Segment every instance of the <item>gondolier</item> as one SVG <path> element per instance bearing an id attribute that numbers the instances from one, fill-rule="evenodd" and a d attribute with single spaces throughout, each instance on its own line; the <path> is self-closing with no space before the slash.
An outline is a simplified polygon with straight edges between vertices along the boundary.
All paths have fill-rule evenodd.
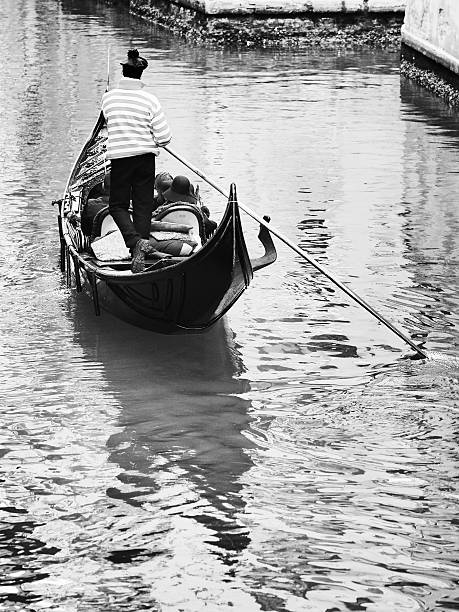
<path id="1" fill-rule="evenodd" d="M 153 204 L 155 171 L 155 160 L 161 146 L 168 144 L 171 139 L 170 129 L 158 99 L 152 93 L 145 91 L 141 78 L 143 71 L 148 65 L 147 60 L 139 56 L 139 52 L 135 49 L 128 51 L 128 58 L 126 62 L 121 63 L 123 74 L 118 87 L 106 92 L 102 100 L 102 111 L 107 124 L 108 134 L 107 156 L 111 161 L 111 177 L 109 207 L 112 216 L 121 231 L 126 245 L 132 252 L 132 271 L 135 273 L 144 271 L 145 254 L 155 257 L 157 253 L 148 241 Z M 129 209 L 132 199 L 132 220 Z"/>

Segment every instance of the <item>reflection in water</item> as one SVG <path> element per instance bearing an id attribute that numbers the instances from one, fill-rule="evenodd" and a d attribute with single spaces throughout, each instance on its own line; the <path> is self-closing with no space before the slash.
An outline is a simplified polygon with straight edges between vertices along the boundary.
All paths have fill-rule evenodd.
<path id="1" fill-rule="evenodd" d="M 87 324 L 86 312 L 77 331 L 78 342 L 82 344 L 90 360 L 100 361 L 111 392 L 116 399 L 120 411 L 119 420 L 122 430 L 110 437 L 107 444 L 110 451 L 110 461 L 118 463 L 123 471 L 118 477 L 119 485 L 109 489 L 108 495 L 136 506 L 152 503 L 172 514 L 188 515 L 205 526 L 211 539 L 229 558 L 247 545 L 247 532 L 236 518 L 243 510 L 240 493 L 239 477 L 252 465 L 246 450 L 252 445 L 242 433 L 248 428 L 250 402 L 237 396 L 248 389 L 248 383 L 234 377 L 242 373 L 243 366 L 230 331 L 224 322 L 204 335 L 170 338 L 119 325 L 113 334 L 113 320 L 107 316 L 96 332 Z"/>
<path id="2" fill-rule="evenodd" d="M 248 49 L 229 51 L 193 48 L 105 3 L 86 0 L 3 0 L 0 4 L 0 35 L 5 53 L 0 134 L 0 334 L 0 607 L 17 612 L 32 610 L 215 612 L 393 610 L 445 612 L 458 607 L 457 479 L 458 383 L 458 224 L 455 194 L 459 147 L 459 117 L 420 89 L 399 79 L 397 54 Z M 138 46 L 152 62 L 145 83 L 160 95 L 174 132 L 174 148 L 223 185 L 236 180 L 241 201 L 272 218 L 272 222 L 394 322 L 444 356 L 426 363 L 403 360 L 406 348 L 281 244 L 273 269 L 262 270 L 229 315 L 227 324 L 204 336 L 168 339 L 127 327 L 105 315 L 95 319 L 89 302 L 68 292 L 57 267 L 56 213 L 48 203 L 61 195 L 73 159 L 93 126 L 106 80 L 106 51 L 110 43 L 113 82 L 127 47 Z M 201 182 L 202 194 L 216 217 L 225 205 Z M 163 154 L 158 164 L 176 174 L 184 169 Z M 244 219 L 249 248 L 255 244 L 256 224 Z"/>
<path id="3" fill-rule="evenodd" d="M 188 572 L 187 565 L 190 560 L 177 558 L 177 548 L 192 548 L 194 572 L 212 575 L 216 570 L 210 554 L 231 568 L 249 542 L 248 531 L 239 518 L 244 512 L 240 477 L 252 464 L 246 450 L 253 445 L 242 433 L 248 428 L 250 402 L 237 396 L 248 389 L 247 383 L 235 377 L 242 373 L 243 365 L 231 333 L 224 320 L 208 334 L 171 338 L 150 333 L 117 323 L 115 333 L 112 318 L 106 316 L 94 326 L 88 326 L 89 309 L 85 303 L 82 317 L 75 311 L 71 317 L 76 323 L 76 338 L 83 348 L 88 359 L 101 362 L 105 378 L 118 406 L 120 430 L 108 438 L 109 461 L 120 466 L 117 482 L 107 489 L 107 498 L 129 504 L 133 509 L 130 520 L 123 515 L 112 525 L 111 546 L 107 559 L 116 564 L 132 562 L 150 564 L 145 570 L 156 585 L 161 584 L 162 592 L 156 596 L 162 602 L 172 595 L 177 572 Z M 189 597 L 186 591 L 174 595 L 180 599 Z M 205 589 L 205 576 L 199 588 Z"/>
<path id="4" fill-rule="evenodd" d="M 57 601 L 77 600 L 83 594 L 91 605 L 108 605 L 107 594 L 126 595 L 126 611 L 133 595 L 142 603 L 189 600 L 198 581 L 203 592 L 209 590 L 216 605 L 222 598 L 238 600 L 241 596 L 219 587 L 220 595 L 214 594 L 216 581 L 222 584 L 235 578 L 231 569 L 251 539 L 240 517 L 245 513 L 240 478 L 253 465 L 247 451 L 254 445 L 242 434 L 248 427 L 250 402 L 237 396 L 248 390 L 248 384 L 238 377 L 244 371 L 240 354 L 224 321 L 207 334 L 182 338 L 159 336 L 114 321 L 109 315 L 95 320 L 90 305 L 82 295 L 78 301 L 70 303 L 69 319 L 74 327 L 74 340 L 82 349 L 81 363 L 68 370 L 69 383 L 75 375 L 81 380 L 78 367 L 98 369 L 103 378 L 103 393 L 112 398 L 112 413 L 98 409 L 97 393 L 81 388 L 81 409 L 67 415 L 65 427 L 57 427 L 51 436 L 44 418 L 17 426 L 14 430 L 19 439 L 29 438 L 29 452 L 7 448 L 7 461 L 3 468 L 7 476 L 6 496 L 16 504 L 2 507 L 5 589 L 9 601 L 29 602 L 48 596 Z M 179 594 L 175 590 L 178 575 L 188 576 Z M 26 461 L 26 470 L 12 471 L 20 456 Z M 105 437 L 107 452 L 95 449 Z M 13 561 L 18 550 L 22 553 L 20 566 Z"/>
<path id="5" fill-rule="evenodd" d="M 411 327 L 416 328 L 416 337 L 434 339 L 437 349 L 450 354 L 458 353 L 454 343 L 459 316 L 457 305 L 457 294 L 459 250 L 457 239 L 459 228 L 459 215 L 457 206 L 452 205 L 449 195 L 457 192 L 457 161 L 451 151 L 458 148 L 459 138 L 459 117 L 449 107 L 441 105 L 436 97 L 426 92 L 422 96 L 418 96 L 419 86 L 402 78 L 401 85 L 401 100 L 404 111 L 407 115 L 403 161 L 407 178 L 404 186 L 402 219 L 407 257 L 406 268 L 412 272 L 412 285 L 409 292 L 401 290 L 396 297 L 397 301 L 409 302 L 411 312 L 407 319 Z M 420 139 L 420 131 L 424 131 L 427 137 Z M 446 136 L 452 138 L 448 143 L 442 139 Z M 436 143 L 439 136 L 441 140 L 441 147 Z"/>

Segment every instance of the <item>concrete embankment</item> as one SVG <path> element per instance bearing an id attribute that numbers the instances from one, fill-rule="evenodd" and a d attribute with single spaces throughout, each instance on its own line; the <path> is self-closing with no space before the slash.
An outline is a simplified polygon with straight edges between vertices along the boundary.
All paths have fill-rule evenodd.
<path id="1" fill-rule="evenodd" d="M 405 17 L 402 29 L 402 55 L 401 70 L 402 74 L 416 81 L 455 106 L 459 106 L 459 0 L 407 0 Z"/>
<path id="2" fill-rule="evenodd" d="M 319 46 L 325 48 L 369 46 L 398 49 L 406 0 L 207 0 L 178 0 L 174 3 L 167 0 L 118 0 L 133 13 L 149 21 L 160 25 L 192 42 L 230 46 Z"/>

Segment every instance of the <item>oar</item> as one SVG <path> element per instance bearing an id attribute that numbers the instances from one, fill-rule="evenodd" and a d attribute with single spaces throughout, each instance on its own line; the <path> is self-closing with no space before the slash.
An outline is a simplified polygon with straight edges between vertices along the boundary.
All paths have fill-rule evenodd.
<path id="1" fill-rule="evenodd" d="M 110 81 L 110 44 L 107 49 L 107 74 L 106 91 L 110 90 L 109 89 Z"/>
<path id="2" fill-rule="evenodd" d="M 288 246 L 315 268 L 329 279 L 333 283 L 393 332 L 406 343 L 423 358 L 427 358 L 426 353 L 420 348 L 403 332 L 397 328 L 389 321 L 384 316 L 379 313 L 362 298 L 336 278 L 327 270 L 306 252 L 273 227 L 255 212 L 243 204 L 239 203 L 240 208 Z M 215 189 L 227 199 L 229 196 L 225 191 L 198 169 L 167 146 L 162 147 L 169 153 Z"/>

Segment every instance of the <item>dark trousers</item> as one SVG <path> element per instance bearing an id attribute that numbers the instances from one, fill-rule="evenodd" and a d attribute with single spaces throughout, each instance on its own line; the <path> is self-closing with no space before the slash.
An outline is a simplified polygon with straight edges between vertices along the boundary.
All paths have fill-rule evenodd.
<path id="1" fill-rule="evenodd" d="M 155 156 L 152 152 L 147 154 L 111 160 L 110 192 L 109 205 L 110 213 L 122 233 L 126 246 L 132 250 L 140 238 L 149 238 L 153 205 L 155 170 Z M 131 198 L 132 200 L 132 220 L 129 210 Z"/>

